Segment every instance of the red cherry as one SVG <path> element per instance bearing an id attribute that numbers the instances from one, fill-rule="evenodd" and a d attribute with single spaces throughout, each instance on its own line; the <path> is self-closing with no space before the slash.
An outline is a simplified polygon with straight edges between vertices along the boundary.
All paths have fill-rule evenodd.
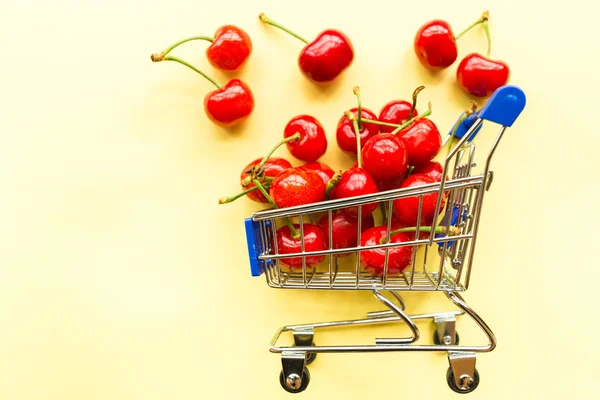
<path id="1" fill-rule="evenodd" d="M 238 70 L 245 64 L 252 52 L 252 43 L 248 34 L 240 28 L 232 25 L 226 25 L 217 29 L 214 40 L 211 45 L 207 48 L 206 53 L 209 62 L 216 68 L 228 71 L 234 71 Z"/>
<path id="2" fill-rule="evenodd" d="M 443 166 L 438 162 L 434 161 L 430 161 L 420 166 L 415 168 L 412 172 L 413 175 L 420 174 L 427 175 L 434 179 L 437 182 L 441 182 L 443 174 Z"/>
<path id="3" fill-rule="evenodd" d="M 327 147 L 327 139 L 321 123 L 314 117 L 307 115 L 298 115 L 290 120 L 286 126 L 284 132 L 284 137 L 286 138 L 300 132 L 301 137 L 299 141 L 293 141 L 286 144 L 291 154 L 298 159 L 308 162 L 315 161 L 325 154 Z"/>
<path id="4" fill-rule="evenodd" d="M 434 158 L 440 151 L 442 144 L 441 136 L 437 127 L 434 122 L 426 118 L 417 118 L 408 126 L 398 133 L 400 139 L 407 149 L 408 155 L 408 164 L 417 167 L 425 164 Z"/>
<path id="5" fill-rule="evenodd" d="M 390 247 L 388 253 L 388 275 L 397 274 L 402 272 L 411 264 L 414 250 L 414 246 L 399 246 L 397 247 Z M 384 271 L 386 252 L 385 248 L 374 249 L 361 251 L 360 256 L 361 265 L 371 274 L 382 275 Z M 387 232 L 387 226 L 378 226 L 369 229 L 362 234 L 361 242 L 361 246 L 369 246 L 378 245 L 384 243 Z M 401 232 L 390 236 L 390 243 L 399 243 L 412 241 L 407 234 Z"/>
<path id="6" fill-rule="evenodd" d="M 278 175 L 273 181 L 270 186 L 270 196 L 279 208 L 284 208 L 319 202 L 325 200 L 325 185 L 319 174 L 315 171 L 296 167 L 287 169 Z"/>
<path id="7" fill-rule="evenodd" d="M 232 127 L 238 125 L 249 117 L 252 113 L 254 109 L 254 97 L 252 91 L 246 83 L 239 79 L 231 79 L 225 86 L 221 86 L 218 82 L 200 70 L 183 60 L 167 54 L 172 50 L 179 45 L 187 41 L 197 39 L 204 39 L 207 37 L 198 37 L 184 40 L 159 53 L 155 53 L 151 55 L 152 62 L 170 61 L 174 61 L 187 67 L 199 74 L 212 83 L 217 89 L 208 93 L 204 99 L 204 106 L 206 114 L 212 122 L 223 127 Z"/>
<path id="8" fill-rule="evenodd" d="M 336 139 L 339 147 L 345 152 L 353 154 L 356 154 L 357 150 L 356 135 L 353 126 L 353 122 L 351 121 L 344 115 L 339 119 L 336 130 Z M 364 146 L 368 139 L 378 134 L 380 126 L 370 123 L 363 122 L 360 131 L 360 140 L 361 148 Z M 361 118 L 364 118 L 372 120 L 377 120 L 376 115 L 370 110 L 363 107 L 361 111 Z M 358 116 L 358 108 L 352 108 L 350 111 L 356 116 Z"/>
<path id="9" fill-rule="evenodd" d="M 271 20 L 263 14 L 259 14 L 259 19 L 263 22 L 278 28 L 297 38 L 306 44 L 299 55 L 298 64 L 303 74 L 310 79 L 316 82 L 331 82 L 352 64 L 354 57 L 354 51 L 353 46 L 349 38 L 343 33 L 337 30 L 329 29 L 322 31 L 310 44 L 306 39 L 275 22 Z"/>
<path id="10" fill-rule="evenodd" d="M 356 247 L 358 244 L 358 220 L 350 217 L 346 214 L 342 212 L 336 212 L 332 214 L 332 239 L 333 243 L 332 248 L 336 249 L 343 248 Z M 329 218 L 327 213 L 324 216 L 320 218 L 317 224 L 325 235 L 326 244 L 329 248 Z M 372 213 L 370 215 L 363 217 L 361 223 L 361 233 L 374 226 L 374 219 Z M 344 253 L 342 254 L 338 254 L 338 256 L 345 256 L 352 253 Z"/>
<path id="11" fill-rule="evenodd" d="M 381 122 L 396 124 L 398 125 L 403 123 L 409 119 L 410 112 L 412 108 L 412 103 L 402 100 L 393 100 L 384 105 L 380 112 L 378 119 Z M 380 133 L 391 133 L 396 128 L 388 126 L 380 126 Z M 413 112 L 413 116 L 419 115 L 416 107 Z"/>
<path id="12" fill-rule="evenodd" d="M 437 19 L 426 23 L 419 28 L 414 39 L 414 50 L 420 63 L 425 67 L 432 70 L 439 70 L 447 68 L 454 63 L 457 58 L 457 47 L 455 37 L 449 23 L 443 20 Z"/>
<path id="13" fill-rule="evenodd" d="M 413 227 L 417 225 L 417 221 L 419 208 L 419 196 L 412 196 L 394 200 L 393 208 L 398 217 L 398 221 L 405 227 Z M 438 192 L 423 194 L 420 222 L 421 226 L 427 226 L 432 224 L 435 213 L 436 204 L 438 197 Z M 415 174 L 406 179 L 401 186 L 401 188 L 414 187 L 431 184 L 437 182 L 428 175 L 419 174 Z M 445 198 L 443 198 L 440 204 L 440 212 L 445 204 Z"/>
<path id="14" fill-rule="evenodd" d="M 405 146 L 400 139 L 390 133 L 381 133 L 381 134 L 371 137 L 365 144 L 362 150 L 363 168 L 369 172 L 376 181 L 387 181 L 401 176 L 407 171 L 408 163 L 408 154 Z"/>
<path id="15" fill-rule="evenodd" d="M 231 127 L 237 125 L 250 116 L 254 108 L 254 99 L 253 94 L 248 86 L 242 81 L 238 79 L 232 79 L 223 87 L 208 93 L 205 97 L 204 105 L 207 114 L 213 122 L 224 127 Z"/>
<path id="16" fill-rule="evenodd" d="M 509 67 L 505 62 L 497 60 L 493 60 L 480 54 L 473 53 L 466 56 L 461 62 L 457 70 L 457 79 L 460 86 L 464 91 L 474 96 L 483 98 L 492 95 L 494 91 L 508 82 L 510 75 L 510 71 Z"/>
<path id="17" fill-rule="evenodd" d="M 287 224 L 278 229 L 276 234 L 277 240 L 277 246 L 279 254 L 289 254 L 302 252 L 301 237 L 294 238 L 291 229 Z M 327 249 L 325 237 L 324 233 L 316 226 L 312 224 L 306 223 L 303 224 L 304 242 L 304 251 L 322 251 Z M 281 263 L 285 264 L 293 270 L 302 268 L 302 257 L 280 258 Z M 307 268 L 312 267 L 322 262 L 325 257 L 324 255 L 319 255 L 315 256 L 307 256 L 305 260 Z M 295 229 L 300 233 L 300 225 L 294 224 Z"/>
<path id="18" fill-rule="evenodd" d="M 411 174 L 422 174 L 427 175 L 434 179 L 437 182 L 441 182 L 443 174 L 443 166 L 439 163 L 434 161 L 430 161 L 422 166 L 414 169 Z M 446 190 L 448 191 L 444 191 L 444 202 L 448 197 L 450 195 L 450 191 Z M 446 175 L 446 183 L 450 179 L 448 175 Z"/>
<path id="19" fill-rule="evenodd" d="M 401 185 L 407 177 L 408 175 L 408 169 L 407 171 L 399 176 L 391 180 L 383 181 L 379 181 L 377 182 L 378 186 L 380 189 L 380 191 L 387 191 L 391 190 L 398 189 L 402 186 Z"/>
<path id="20" fill-rule="evenodd" d="M 393 213 L 392 216 L 391 229 L 394 230 L 399 229 L 405 227 L 405 226 L 400 219 L 396 213 Z M 385 224 L 386 220 L 385 222 L 384 220 L 384 226 Z"/>
<path id="21" fill-rule="evenodd" d="M 309 162 L 298 168 L 302 168 L 316 171 L 320 175 L 326 185 L 331 179 L 332 179 L 335 173 L 333 169 L 331 169 L 326 163 L 315 161 L 317 162 Z"/>
<path id="22" fill-rule="evenodd" d="M 264 165 L 264 176 L 274 178 L 286 170 L 293 167 L 290 162 L 280 157 L 270 157 Z M 268 201 L 259 190 L 255 190 L 248 193 L 246 196 L 253 201 L 261 203 L 268 203 Z M 246 177 L 250 176 L 247 172 L 254 166 L 260 164 L 263 158 L 261 157 L 248 164 L 242 171 L 240 178 L 241 183 Z M 249 189 L 255 186 L 252 182 L 250 185 L 245 187 L 242 185 L 243 190 Z M 265 182 L 260 181 L 264 186 Z"/>
<path id="23" fill-rule="evenodd" d="M 343 33 L 337 30 L 328 29 L 320 33 L 312 42 L 307 44 L 301 52 L 298 62 L 300 68 L 305 75 L 316 82 L 328 82 L 333 80 L 352 64 L 354 56 L 354 50 L 349 38 Z"/>
<path id="24" fill-rule="evenodd" d="M 368 171 L 362 168 L 356 167 L 348 170 L 343 173 L 339 182 L 333 189 L 330 196 L 331 199 L 339 199 L 376 193 L 380 190 L 379 189 L 375 181 Z M 366 216 L 372 213 L 377 208 L 378 204 L 377 202 L 362 205 L 362 216 Z M 354 218 L 358 217 L 358 206 L 353 206 L 342 209 L 347 215 Z"/>

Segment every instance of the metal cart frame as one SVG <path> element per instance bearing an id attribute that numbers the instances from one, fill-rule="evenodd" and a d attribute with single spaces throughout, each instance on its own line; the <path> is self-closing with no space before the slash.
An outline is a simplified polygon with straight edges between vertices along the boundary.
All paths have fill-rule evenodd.
<path id="1" fill-rule="evenodd" d="M 358 197 L 327 201 L 296 207 L 258 211 L 245 221 L 252 276 L 264 275 L 269 287 L 289 289 L 356 290 L 371 290 L 376 299 L 385 305 L 389 310 L 368 313 L 366 318 L 359 319 L 285 326 L 278 330 L 271 343 L 270 351 L 282 356 L 281 386 L 288 392 L 295 393 L 305 390 L 311 379 L 307 367 L 319 353 L 414 351 L 447 352 L 449 363 L 446 379 L 451 389 L 459 393 L 470 393 L 479 385 L 479 374 L 475 367 L 477 353 L 491 352 L 496 346 L 496 337 L 484 320 L 469 306 L 460 294 L 469 287 L 474 252 L 485 192 L 489 190 L 493 177 L 490 167 L 491 160 L 506 129 L 513 124 L 525 106 L 525 94 L 517 86 L 507 85 L 498 89 L 490 98 L 470 128 L 456 137 L 460 139 L 445 158 L 442 182 L 415 187 L 391 190 Z M 446 226 L 445 234 L 430 234 L 429 238 L 421 239 L 416 234 L 414 240 L 400 243 L 390 242 L 391 218 L 387 218 L 387 234 L 385 243 L 367 246 L 332 248 L 332 212 L 351 206 L 358 207 L 358 234 L 360 240 L 363 205 L 376 202 L 385 205 L 388 216 L 393 213 L 393 200 L 418 196 L 419 202 L 416 231 L 419 232 L 424 195 L 437 193 L 437 202 L 430 233 L 440 226 Z M 403 322 L 410 328 L 411 336 L 396 338 L 376 338 L 374 344 L 362 345 L 318 346 L 313 341 L 315 330 L 324 328 L 388 323 Z M 406 313 L 401 291 L 441 291 L 457 307 L 458 311 L 411 315 Z M 318 214 L 329 215 L 329 248 L 322 251 L 304 251 L 303 227 Z M 483 172 L 473 175 L 475 145 L 472 141 L 485 120 L 498 124 L 501 128 L 487 156 Z M 277 247 L 276 233 L 277 225 L 287 218 L 297 218 L 302 237 L 301 252 L 280 254 Z M 488 344 L 479 346 L 459 345 L 459 338 L 456 328 L 456 317 L 468 314 L 488 337 Z M 412 264 L 399 274 L 388 274 L 388 258 L 390 249 L 398 246 L 414 246 Z M 385 262 L 382 274 L 377 275 L 361 270 L 360 252 L 370 249 L 385 249 Z M 415 321 L 430 320 L 436 325 L 432 344 L 415 344 L 420 338 L 420 332 Z M 338 266 L 339 255 L 350 253 L 356 254 L 356 265 L 345 271 Z M 307 266 L 306 258 L 310 256 L 324 256 L 329 260 L 325 268 Z M 302 256 L 302 267 L 294 270 L 282 268 L 285 259 Z M 292 332 L 294 346 L 277 345 L 283 332 Z M 439 263 L 433 267 L 431 250 L 436 244 Z M 460 227 L 460 233 L 450 234 L 450 226 Z M 443 198 L 447 199 L 442 216 L 441 210 Z M 425 249 L 421 260 L 417 255 L 421 248 Z M 446 171 L 452 171 L 452 177 L 447 179 Z"/>

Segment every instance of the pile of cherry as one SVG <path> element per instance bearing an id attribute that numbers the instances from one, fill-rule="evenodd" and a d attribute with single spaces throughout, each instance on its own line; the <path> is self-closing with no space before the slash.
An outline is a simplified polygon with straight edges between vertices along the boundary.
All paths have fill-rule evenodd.
<path id="1" fill-rule="evenodd" d="M 390 100 L 377 114 L 362 105 L 359 87 L 352 89 L 358 105 L 342 113 L 336 128 L 336 143 L 340 150 L 357 159 L 352 169 L 335 171 L 320 160 L 329 146 L 324 128 L 317 118 L 304 114 L 292 117 L 283 130 L 283 137 L 267 154 L 248 163 L 240 172 L 241 193 L 218 200 L 220 204 L 226 204 L 243 197 L 278 208 L 306 205 L 333 199 L 343 199 L 401 188 L 415 187 L 440 182 L 443 175 L 443 166 L 433 159 L 442 151 L 442 139 L 436 124 L 430 119 L 431 103 L 421 115 L 417 110 L 417 97 L 424 87 L 419 85 L 414 92 L 411 100 Z M 376 202 L 362 205 L 343 208 L 333 213 L 330 226 L 327 212 L 314 222 L 303 221 L 302 226 L 286 218 L 283 225 L 275 232 L 279 254 L 301 253 L 303 241 L 305 252 L 387 243 L 399 243 L 428 238 L 435 214 L 440 215 L 447 200 L 447 193 L 443 194 L 437 214 L 438 193 L 422 195 L 422 200 L 417 196 L 393 200 L 393 213 L 386 216 L 386 207 L 381 206 L 381 216 L 376 223 L 375 212 L 380 205 Z M 203 72 L 185 61 L 169 54 L 172 50 L 183 43 L 197 39 L 212 42 L 206 52 L 212 65 L 223 70 L 236 71 L 244 66 L 252 51 L 252 43 L 247 33 L 237 27 L 229 25 L 218 29 L 214 37 L 197 36 L 179 41 L 162 52 L 153 54 L 152 61 L 175 61 L 196 71 L 212 82 L 218 89 L 205 96 L 205 111 L 212 121 L 223 126 L 236 126 L 253 112 L 254 98 L 248 84 L 234 78 L 223 87 Z M 444 69 L 453 64 L 457 57 L 456 39 L 481 23 L 488 38 L 488 57 L 473 53 L 463 59 L 457 71 L 457 78 L 461 87 L 474 96 L 487 97 L 508 81 L 508 67 L 502 62 L 489 59 L 488 12 L 455 38 L 448 22 L 438 20 L 430 21 L 419 29 L 414 41 L 414 50 L 422 65 L 433 70 Z M 351 65 L 354 57 L 353 47 L 347 36 L 337 30 L 325 30 L 311 43 L 261 14 L 260 21 L 286 31 L 306 44 L 299 57 L 299 67 L 306 77 L 318 83 L 332 81 Z M 412 262 L 414 246 L 388 247 L 388 275 L 401 272 Z M 383 274 L 386 249 L 369 249 L 360 252 L 361 265 L 370 273 Z M 464 131 L 473 123 L 476 106 L 474 102 L 453 129 L 452 136 L 460 127 Z M 285 145 L 291 155 L 304 163 L 295 167 L 287 159 L 273 155 L 278 148 Z M 288 257 L 280 260 L 292 270 L 302 268 L 302 257 Z M 323 262 L 325 255 L 305 256 L 305 267 L 311 268 Z M 457 227 L 448 231 L 439 226 L 433 234 L 458 234 Z M 389 235 L 387 229 L 389 218 L 392 229 Z M 342 258 L 352 253 L 337 254 Z"/>
<path id="2" fill-rule="evenodd" d="M 220 199 L 218 204 L 227 204 L 244 196 L 256 202 L 269 204 L 276 209 L 305 205 L 332 199 L 341 199 L 372 194 L 388 190 L 418 186 L 442 181 L 443 166 L 432 159 L 443 149 L 441 135 L 435 123 L 428 118 L 431 108 L 417 116 L 416 107 L 417 95 L 424 87 L 415 89 L 412 103 L 404 100 L 392 100 L 384 106 L 378 116 L 368 108 L 362 107 L 359 88 L 353 89 L 358 106 L 345 112 L 336 125 L 336 141 L 340 150 L 356 158 L 355 166 L 344 171 L 335 171 L 320 160 L 328 146 L 324 128 L 317 119 L 309 115 L 297 115 L 288 122 L 283 131 L 283 138 L 263 157 L 253 160 L 242 169 L 240 176 L 241 193 Z M 300 253 L 303 233 L 305 251 L 320 251 L 329 249 L 329 215 L 325 213 L 314 224 L 303 220 L 303 227 L 286 219 L 284 225 L 277 229 L 276 237 L 279 254 Z M 392 205 L 390 243 L 414 241 L 419 210 L 419 197 L 396 199 Z M 338 249 L 356 247 L 359 243 L 359 206 L 349 206 L 333 212 L 331 221 L 332 239 L 331 248 Z M 360 244 L 364 246 L 385 242 L 387 238 L 387 217 L 382 203 L 382 218 L 377 218 L 380 225 L 376 226 L 375 212 L 380 203 L 375 202 L 361 205 Z M 388 274 L 400 273 L 412 260 L 413 246 L 390 247 L 388 257 Z M 427 238 L 433 221 L 438 194 L 423 195 L 420 214 L 420 239 Z M 361 262 L 365 269 L 374 274 L 382 274 L 384 266 L 385 249 L 370 249 L 361 252 Z M 303 165 L 293 166 L 287 159 L 272 155 L 278 148 L 285 145 L 292 156 L 301 161 Z M 293 269 L 302 268 L 302 257 L 281 258 L 281 262 Z M 306 256 L 305 265 L 310 268 L 322 262 L 325 256 Z M 440 211 L 446 205 L 444 197 L 440 203 Z M 444 233 L 445 227 L 439 227 L 437 233 Z M 340 258 L 351 253 L 341 253 Z"/>

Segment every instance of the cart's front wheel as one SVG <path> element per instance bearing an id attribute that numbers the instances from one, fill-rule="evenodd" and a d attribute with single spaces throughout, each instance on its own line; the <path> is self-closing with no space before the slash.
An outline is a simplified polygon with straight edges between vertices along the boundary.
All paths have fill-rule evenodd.
<path id="1" fill-rule="evenodd" d="M 305 364 L 307 365 L 311 363 L 316 359 L 317 355 L 317 353 L 309 353 L 311 352 L 307 353 Z M 310 345 L 315 346 L 315 344 L 314 342 Z"/>
<path id="2" fill-rule="evenodd" d="M 310 381 L 310 374 L 308 369 L 305 366 L 303 369 L 302 376 L 298 376 L 298 374 L 293 373 L 286 377 L 283 370 L 282 370 L 280 374 L 280 383 L 284 390 L 291 393 L 300 393 L 306 389 Z"/>
<path id="3" fill-rule="evenodd" d="M 447 371 L 447 382 L 450 388 L 455 392 L 463 394 L 470 393 L 476 389 L 478 385 L 480 380 L 479 375 L 477 369 L 474 370 L 474 375 L 475 376 L 471 377 L 466 374 L 460 377 L 458 386 L 455 380 L 454 374 L 450 366 Z"/>

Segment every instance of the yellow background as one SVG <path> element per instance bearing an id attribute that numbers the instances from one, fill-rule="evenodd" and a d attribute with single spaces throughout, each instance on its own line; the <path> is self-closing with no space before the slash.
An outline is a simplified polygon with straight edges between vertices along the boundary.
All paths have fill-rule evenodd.
<path id="1" fill-rule="evenodd" d="M 470 100 L 456 87 L 454 75 L 458 62 L 436 78 L 417 65 L 411 45 L 416 29 L 430 18 L 445 18 L 460 32 L 486 9 L 491 10 L 492 55 L 510 63 L 511 83 L 521 86 L 527 95 L 527 108 L 501 144 L 492 166 L 497 176 L 486 198 L 471 285 L 464 297 L 494 329 L 499 341 L 497 349 L 476 359 L 482 379 L 473 399 L 598 397 L 597 295 L 598 194 L 597 108 L 599 85 L 597 70 L 597 15 L 592 2 L 572 1 L 565 3 L 510 1 L 347 2 L 306 0 L 301 2 L 265 1 L 61 1 L 14 2 L 3 6 L 0 114 L 0 174 L 3 188 L 0 203 L 0 398 L 8 400 L 175 399 L 289 399 L 279 384 L 280 356 L 268 353 L 268 340 L 282 324 L 358 317 L 381 307 L 368 292 L 297 292 L 268 289 L 263 278 L 250 277 L 242 219 L 261 207 L 244 199 L 218 207 L 217 198 L 238 192 L 238 172 L 249 161 L 264 154 L 281 135 L 285 122 L 298 113 L 314 114 L 325 126 L 331 144 L 323 161 L 342 169 L 353 163 L 335 148 L 334 127 L 341 113 L 354 105 L 351 87 L 360 85 L 365 106 L 377 112 L 389 99 L 408 98 L 415 87 L 424 84 L 420 103 L 433 102 L 432 119 L 445 133 Z M 403 353 L 321 354 L 311 368 L 312 382 L 300 398 L 458 398 L 444 382 L 447 363 L 445 354 Z M 193 35 L 209 35 L 226 22 L 242 26 L 253 38 L 254 53 L 240 76 L 250 84 L 256 96 L 256 110 L 244 128 L 231 132 L 213 126 L 204 114 L 202 101 L 211 84 L 176 63 L 153 64 L 148 56 L 179 39 Z M 331 89 L 318 90 L 300 74 L 296 62 L 301 43 L 257 21 L 260 10 L 310 38 L 329 26 L 347 32 L 356 48 L 355 62 Z M 396 333 L 397 326 L 317 332 L 317 344 L 372 343 L 374 337 Z M 228 76 L 211 68 L 204 55 L 205 43 L 192 42 L 174 52 L 224 82 Z M 411 312 L 451 308 L 440 296 L 415 293 L 406 296 Z M 481 28 L 460 39 L 460 56 L 486 47 Z M 458 324 L 463 343 L 482 344 L 483 337 L 465 317 Z M 479 158 L 486 153 L 495 130 L 477 137 Z M 431 326 L 420 324 L 424 338 L 430 338 Z M 290 157 L 284 147 L 276 154 Z"/>

